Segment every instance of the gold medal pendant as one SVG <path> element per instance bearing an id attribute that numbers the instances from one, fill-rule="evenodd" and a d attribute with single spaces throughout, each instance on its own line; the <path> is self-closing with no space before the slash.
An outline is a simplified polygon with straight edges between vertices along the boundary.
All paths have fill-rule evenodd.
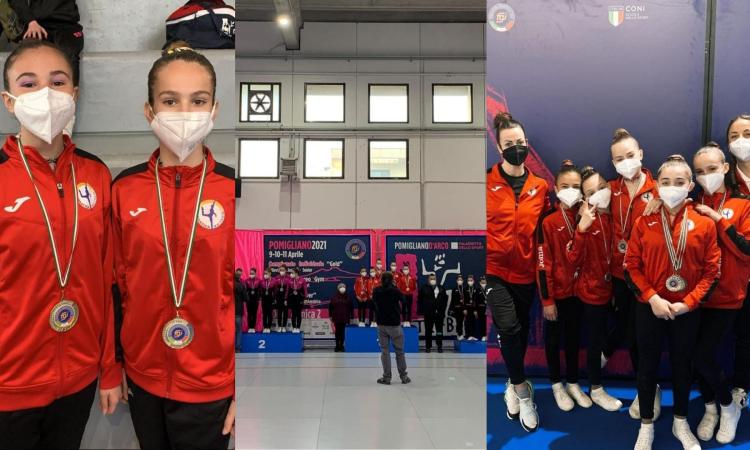
<path id="1" fill-rule="evenodd" d="M 685 290 L 687 286 L 685 279 L 680 276 L 675 274 L 671 276 L 667 279 L 665 284 L 667 289 L 671 292 L 680 292 Z"/>
<path id="2" fill-rule="evenodd" d="M 66 332 L 73 328 L 79 319 L 79 310 L 78 306 L 73 300 L 63 299 L 55 305 L 50 312 L 49 321 L 51 328 L 57 332 L 62 333 Z"/>
<path id="3" fill-rule="evenodd" d="M 623 254 L 625 254 L 627 250 L 627 242 L 623 239 L 619 241 L 618 246 L 618 251 Z"/>
<path id="4" fill-rule="evenodd" d="M 178 316 L 165 324 L 163 328 L 162 335 L 164 341 L 167 346 L 174 349 L 181 349 L 187 347 L 191 342 L 194 336 L 194 330 L 192 325 L 187 321 L 179 317 Z"/>

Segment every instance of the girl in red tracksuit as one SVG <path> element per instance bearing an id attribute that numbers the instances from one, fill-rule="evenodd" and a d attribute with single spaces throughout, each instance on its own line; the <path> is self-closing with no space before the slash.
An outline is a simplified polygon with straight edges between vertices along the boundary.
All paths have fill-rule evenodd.
<path id="1" fill-rule="evenodd" d="M 573 398 L 580 406 L 587 407 L 592 403 L 578 384 L 578 367 L 581 320 L 583 313 L 582 303 L 574 294 L 574 282 L 580 275 L 580 268 L 570 263 L 566 255 L 575 233 L 578 209 L 582 197 L 581 190 L 581 176 L 577 167 L 570 161 L 566 159 L 557 175 L 555 189 L 559 201 L 558 206 L 545 213 L 541 226 L 537 230 L 538 252 L 538 275 L 539 293 L 543 308 L 545 339 L 545 351 L 554 398 L 559 408 L 567 412 L 574 407 Z M 565 340 L 565 354 L 567 387 L 562 384 L 560 365 L 560 341 L 563 335 Z"/>
<path id="2" fill-rule="evenodd" d="M 735 194 L 740 193 L 750 197 L 750 114 L 743 114 L 731 119 L 727 129 L 727 139 L 730 151 L 730 170 L 727 177 L 728 188 Z M 750 390 L 750 301 L 745 301 L 736 318 L 734 331 L 735 335 L 735 357 L 734 361 L 733 394 L 735 401 L 743 406 L 747 404 L 747 394 Z"/>
<path id="3" fill-rule="evenodd" d="M 370 270 L 370 277 L 368 278 L 367 289 L 368 300 L 367 305 L 369 312 L 369 326 L 377 326 L 376 320 L 374 315 L 375 311 L 372 300 L 373 292 L 376 287 L 380 286 L 380 276 L 377 267 L 371 267 Z"/>
<path id="4" fill-rule="evenodd" d="M 3 100 L 6 107 L 21 122 L 18 134 L 7 138 L 0 149 L 0 327 L 0 449 L 31 448 L 79 448 L 99 382 L 100 407 L 103 413 L 113 413 L 120 396 L 121 369 L 115 355 L 112 297 L 112 259 L 109 185 L 111 180 L 108 168 L 97 157 L 78 148 L 62 131 L 75 113 L 78 85 L 73 64 L 60 47 L 45 41 L 27 40 L 12 51 L 5 63 Z"/>
<path id="5" fill-rule="evenodd" d="M 297 268 L 292 268 L 290 272 L 289 289 L 287 299 L 289 307 L 291 311 L 292 333 L 301 333 L 302 310 L 304 306 L 304 303 L 307 298 L 307 283 L 305 279 L 301 277 Z"/>
<path id="6" fill-rule="evenodd" d="M 572 243 L 568 248 L 567 256 L 574 267 L 580 267 L 580 275 L 575 281 L 574 291 L 583 304 L 583 314 L 589 331 L 587 355 L 587 365 L 591 387 L 590 396 L 593 402 L 608 411 L 616 411 L 622 406 L 622 402 L 608 394 L 602 386 L 600 354 L 606 335 L 606 329 L 609 318 L 609 305 L 612 297 L 611 250 L 613 241 L 611 230 L 611 218 L 609 211 L 611 191 L 605 179 L 590 166 L 581 170 L 582 181 L 581 188 L 585 201 L 579 210 L 580 218 Z"/>
<path id="7" fill-rule="evenodd" d="M 498 146 L 504 161 L 488 170 L 486 181 L 487 255 L 488 306 L 500 337 L 502 355 L 510 376 L 505 393 L 508 417 L 520 420 L 522 427 L 529 432 L 538 428 L 538 416 L 533 402 L 531 385 L 526 378 L 524 370 L 524 359 L 527 346 L 531 306 L 536 287 L 536 252 L 535 232 L 540 223 L 543 212 L 549 209 L 548 186 L 545 180 L 533 174 L 525 167 L 524 162 L 529 152 L 528 141 L 522 124 L 506 113 L 500 113 L 495 120 Z"/>
<path id="8" fill-rule="evenodd" d="M 696 308 L 708 301 L 718 282 L 721 253 L 717 243 L 716 227 L 712 220 L 698 213 L 686 199 L 693 186 L 691 169 L 680 155 L 667 158 L 657 173 L 659 193 L 664 205 L 658 212 L 638 219 L 633 229 L 625 259 L 625 276 L 638 301 L 636 305 L 637 341 L 639 358 L 638 385 L 641 425 L 635 449 L 651 449 L 654 438 L 653 418 L 658 365 L 661 358 L 663 338 L 668 335 L 674 394 L 674 417 L 672 432 L 685 448 L 699 448 L 698 441 L 692 433 L 686 420 L 692 375 L 691 364 L 699 332 L 700 318 Z"/>
<path id="9" fill-rule="evenodd" d="M 365 326 L 366 313 L 368 305 L 367 301 L 369 297 L 369 287 L 370 281 L 367 276 L 367 269 L 363 266 L 360 270 L 360 277 L 355 280 L 354 289 L 357 302 L 358 318 L 358 324 L 361 328 Z"/>
<path id="10" fill-rule="evenodd" d="M 188 48 L 167 49 L 153 65 L 148 78 L 149 97 L 144 111 L 159 142 L 159 147 L 147 162 L 126 170 L 117 177 L 112 187 L 117 282 L 121 291 L 123 323 L 121 333 L 131 417 L 141 448 L 226 448 L 234 422 L 233 284 L 234 250 L 234 170 L 215 161 L 211 152 L 202 142 L 213 126 L 216 111 L 215 88 L 216 78 L 213 66 L 204 56 Z"/>
<path id="11" fill-rule="evenodd" d="M 706 411 L 697 429 L 699 439 L 706 441 L 711 440 L 718 424 L 717 441 L 723 444 L 733 442 L 742 406 L 733 401 L 731 387 L 716 357 L 721 344 L 733 328 L 736 318 L 744 303 L 747 292 L 747 281 L 750 277 L 750 243 L 747 239 L 750 235 L 750 203 L 744 195 L 730 192 L 724 180 L 730 168 L 718 144 L 710 143 L 695 154 L 693 161 L 695 172 L 702 191 L 697 197 L 696 211 L 710 218 L 716 223 L 722 257 L 721 262 L 721 278 L 712 296 L 701 308 L 701 322 L 694 362 Z M 718 401 L 721 411 L 721 421 L 717 407 Z"/>

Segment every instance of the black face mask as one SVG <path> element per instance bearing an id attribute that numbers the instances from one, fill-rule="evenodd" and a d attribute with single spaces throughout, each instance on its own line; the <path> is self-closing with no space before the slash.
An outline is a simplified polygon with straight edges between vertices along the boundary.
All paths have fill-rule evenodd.
<path id="1" fill-rule="evenodd" d="M 235 273 L 235 279 L 240 280 L 241 278 L 241 274 L 237 273 Z"/>
<path id="2" fill-rule="evenodd" d="M 517 144 L 502 150 L 503 158 L 510 164 L 514 166 L 519 166 L 523 164 L 527 157 L 529 152 L 529 148 L 524 145 Z"/>

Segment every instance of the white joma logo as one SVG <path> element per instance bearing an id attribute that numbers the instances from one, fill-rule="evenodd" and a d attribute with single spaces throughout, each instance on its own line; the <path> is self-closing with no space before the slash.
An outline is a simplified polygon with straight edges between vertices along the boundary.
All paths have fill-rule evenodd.
<path id="1" fill-rule="evenodd" d="M 11 213 L 15 213 L 26 201 L 30 200 L 30 197 L 26 196 L 25 197 L 17 198 L 12 206 L 7 206 L 3 209 L 7 212 Z"/>
<path id="2" fill-rule="evenodd" d="M 650 227 L 658 223 L 659 222 L 655 221 L 653 222 L 649 222 L 646 224 Z"/>
<path id="3" fill-rule="evenodd" d="M 503 186 L 497 185 L 495 187 L 491 188 L 491 191 L 495 192 L 499 190 Z"/>
<path id="4" fill-rule="evenodd" d="M 146 211 L 147 211 L 147 209 L 142 207 L 140 207 L 135 210 L 128 211 L 132 217 L 135 217 Z"/>

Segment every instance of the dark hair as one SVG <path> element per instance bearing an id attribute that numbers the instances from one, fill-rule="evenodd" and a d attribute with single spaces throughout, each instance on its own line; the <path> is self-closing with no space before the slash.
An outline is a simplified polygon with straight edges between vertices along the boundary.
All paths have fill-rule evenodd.
<path id="1" fill-rule="evenodd" d="M 577 166 L 574 164 L 572 160 L 568 159 L 563 161 L 561 167 L 558 172 L 555 179 L 556 184 L 562 175 L 569 173 L 577 173 L 580 177 L 581 173 Z"/>
<path id="2" fill-rule="evenodd" d="M 624 128 L 619 128 L 614 131 L 613 136 L 611 142 L 611 146 L 612 146 L 624 140 L 629 139 L 633 139 L 640 148 L 640 145 L 636 139 Z"/>
<path id="3" fill-rule="evenodd" d="M 269 274 L 273 272 L 271 267 L 268 267 L 264 269 L 264 273 L 269 273 Z"/>
<path id="4" fill-rule="evenodd" d="M 384 272 L 381 276 L 381 284 L 385 286 L 389 285 L 393 283 L 393 275 L 389 272 Z"/>
<path id="5" fill-rule="evenodd" d="M 252 267 L 248 270 L 251 272 L 256 272 L 257 274 L 257 271 L 255 267 Z"/>
<path id="6" fill-rule="evenodd" d="M 287 269 L 287 266 L 285 264 L 281 264 L 279 267 L 279 269 Z"/>
<path id="7" fill-rule="evenodd" d="M 739 182 L 736 175 L 737 165 L 736 157 L 730 152 L 728 151 L 730 168 L 725 178 L 725 183 L 730 192 L 733 197 L 749 198 L 741 192 Z M 750 120 L 750 114 L 744 113 L 738 115 L 731 119 L 727 127 L 726 134 L 727 145 L 729 145 L 729 136 L 730 130 L 734 123 L 740 120 Z"/>
<path id="8" fill-rule="evenodd" d="M 57 52 L 63 57 L 70 68 L 73 84 L 77 88 L 79 81 L 78 72 L 70 54 L 66 52 L 56 44 L 45 40 L 28 39 L 22 41 L 8 56 L 4 64 L 3 75 L 4 87 L 5 91 L 10 89 L 10 83 L 8 77 L 8 73 L 17 59 L 27 51 L 43 48 L 49 48 Z"/>
<path id="9" fill-rule="evenodd" d="M 517 128 L 519 128 L 526 134 L 525 130 L 521 122 L 513 118 L 511 114 L 507 112 L 500 112 L 495 116 L 494 121 L 494 127 L 496 130 L 496 142 L 500 145 L 500 134 L 502 130 Z"/>
<path id="10" fill-rule="evenodd" d="M 599 174 L 599 172 L 591 166 L 584 166 L 580 171 L 582 179 L 582 183 L 593 176 Z"/>
<path id="11" fill-rule="evenodd" d="M 163 50 L 160 58 L 155 61 L 148 74 L 148 101 L 150 105 L 154 105 L 154 89 L 159 71 L 174 61 L 181 61 L 195 63 L 201 65 L 208 73 L 211 79 L 212 87 L 212 98 L 215 104 L 216 86 L 216 74 L 213 66 L 209 60 L 203 55 L 192 49 L 186 41 L 177 40 L 166 44 Z"/>

